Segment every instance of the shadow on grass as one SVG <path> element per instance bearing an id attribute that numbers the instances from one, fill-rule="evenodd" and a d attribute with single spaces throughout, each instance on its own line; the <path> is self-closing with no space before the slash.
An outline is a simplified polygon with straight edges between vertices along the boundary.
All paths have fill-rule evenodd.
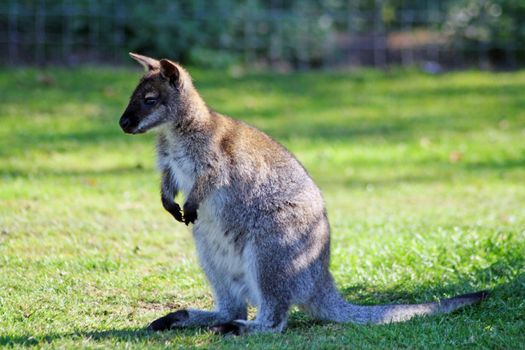
<path id="1" fill-rule="evenodd" d="M 479 291 L 479 288 L 472 287 L 469 282 L 464 281 L 454 285 L 441 286 L 437 285 L 432 286 L 426 284 L 412 288 L 413 292 L 407 292 L 401 288 L 394 288 L 374 292 L 369 287 L 357 285 L 341 290 L 342 293 L 349 302 L 360 305 L 403 304 L 437 301 L 432 296 L 443 298 Z M 489 295 L 488 299 L 479 304 L 456 310 L 452 314 L 460 315 L 462 312 L 466 312 L 470 321 L 490 321 L 487 319 L 510 322 L 522 320 L 525 313 L 525 306 L 522 302 L 525 298 L 525 273 L 521 273 L 513 278 L 510 282 L 500 284 L 494 288 L 489 290 Z M 294 311 L 290 313 L 290 319 L 287 329 L 294 331 L 301 331 L 315 326 L 329 324 L 330 322 L 316 320 L 309 317 L 300 311 Z M 480 271 L 481 274 L 489 273 L 491 267 L 484 271 Z M 441 316 L 436 316 L 436 324 L 441 321 L 437 319 Z"/>
<path id="2" fill-rule="evenodd" d="M 519 159 L 504 159 L 498 160 L 486 161 L 471 163 L 467 163 L 463 166 L 469 170 L 504 170 L 521 169 L 525 169 L 525 155 L 524 153 L 523 158 Z"/>
<path id="3" fill-rule="evenodd" d="M 198 332 L 206 331 L 206 328 L 198 328 L 160 332 L 152 332 L 142 328 L 124 328 L 101 331 L 94 331 L 62 333 L 52 333 L 44 335 L 18 335 L 14 336 L 4 335 L 0 336 L 0 345 L 7 346 L 33 346 L 53 343 L 62 340 L 76 340 L 105 341 L 133 343 L 144 343 L 149 344 L 154 343 L 163 344 L 177 336 L 185 336 L 192 337 Z M 502 322 L 509 322 L 520 321 L 525 308 L 521 301 L 525 299 L 525 273 L 521 273 L 509 282 L 501 284 L 491 290 L 489 298 L 482 303 L 455 311 L 456 315 L 466 311 L 470 321 L 491 322 L 495 320 Z M 370 291 L 365 295 L 361 294 L 360 300 L 376 299 L 379 294 L 384 302 L 376 302 L 373 304 L 398 303 L 402 300 L 407 303 L 422 302 L 431 300 L 420 300 L 422 294 L 429 294 L 430 289 L 434 295 L 439 294 L 451 293 L 455 295 L 465 292 L 474 292 L 464 288 L 470 284 L 465 282 L 452 286 L 440 286 L 432 288 L 428 285 L 419 286 L 415 288 L 416 292 L 407 293 L 400 289 L 382 290 L 380 294 Z M 300 333 L 306 332 L 310 333 L 312 327 L 316 327 L 331 324 L 330 322 L 316 320 L 309 317 L 300 311 L 294 310 L 290 314 L 287 330 Z M 353 295 L 364 287 L 355 286 L 342 291 L 345 296 Z M 493 266 L 487 269 L 478 271 L 481 275 L 489 273 Z M 436 325 L 442 322 L 436 319 Z"/>
<path id="4" fill-rule="evenodd" d="M 71 170 L 47 168 L 47 167 L 36 170 L 28 170 L 24 168 L 18 168 L 0 169 L 0 177 L 8 178 L 9 177 L 24 178 L 36 176 L 43 177 L 41 176 L 48 177 L 46 176 L 55 177 L 92 177 L 115 176 L 120 176 L 128 174 L 148 174 L 153 172 L 153 168 L 146 168 L 140 163 L 130 166 L 115 167 L 100 169 L 85 169 Z"/>
<path id="5" fill-rule="evenodd" d="M 33 346 L 45 343 L 51 343 L 57 340 L 64 339 L 69 339 L 73 340 L 78 339 L 92 339 L 96 340 L 109 339 L 117 339 L 126 341 L 140 341 L 149 338 L 153 338 L 155 334 L 142 329 L 135 329 L 129 328 L 127 329 L 113 330 L 89 332 L 56 333 L 39 336 L 33 336 L 29 335 L 21 336 L 0 336 L 0 345 L 16 345 Z"/>
<path id="6" fill-rule="evenodd" d="M 29 347 L 42 346 L 46 344 L 56 344 L 61 341 L 73 341 L 97 343 L 105 343 L 110 348 L 117 343 L 131 343 L 149 345 L 154 344 L 165 345 L 176 337 L 193 337 L 200 330 L 196 329 L 175 330 L 164 332 L 154 332 L 146 330 L 142 328 L 124 328 L 122 329 L 111 329 L 103 331 L 94 331 L 62 333 L 53 333 L 41 335 L 0 336 L 0 346 L 20 346 Z"/>

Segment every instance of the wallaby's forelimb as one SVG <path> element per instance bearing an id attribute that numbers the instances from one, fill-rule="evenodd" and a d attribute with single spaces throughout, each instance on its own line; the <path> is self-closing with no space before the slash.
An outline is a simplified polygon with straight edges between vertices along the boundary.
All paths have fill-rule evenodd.
<path id="1" fill-rule="evenodd" d="M 178 193 L 178 189 L 176 187 L 176 183 L 174 180 L 170 170 L 166 169 L 162 172 L 161 187 L 161 198 L 163 206 L 178 222 L 183 222 L 183 218 L 180 206 L 175 202 L 175 198 Z"/>

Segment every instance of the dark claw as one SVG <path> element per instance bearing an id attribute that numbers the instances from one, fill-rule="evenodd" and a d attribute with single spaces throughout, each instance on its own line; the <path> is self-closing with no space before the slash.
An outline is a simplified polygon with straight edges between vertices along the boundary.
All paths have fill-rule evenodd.
<path id="1" fill-rule="evenodd" d="M 164 208 L 179 222 L 183 222 L 183 217 L 181 209 L 179 205 L 172 200 L 167 199 L 163 197 L 162 198 L 162 203 Z"/>
<path id="2" fill-rule="evenodd" d="M 179 222 L 183 222 L 183 217 L 181 209 L 179 205 L 175 203 L 175 209 L 174 207 L 172 211 L 171 209 L 170 212 L 175 219 L 176 220 Z"/>
<path id="3" fill-rule="evenodd" d="M 167 315 L 160 318 L 152 322 L 147 328 L 147 330 L 154 331 L 165 331 L 177 327 L 177 323 L 187 320 L 189 317 L 188 311 L 184 310 L 180 310 L 175 312 L 167 314 Z"/>
<path id="4" fill-rule="evenodd" d="M 234 321 L 226 323 L 212 327 L 211 326 L 211 331 L 214 333 L 218 335 L 231 335 L 240 336 L 241 334 L 241 328 L 243 326 L 239 324 Z"/>
<path id="5" fill-rule="evenodd" d="M 184 223 L 189 226 L 189 223 L 194 223 L 197 218 L 197 206 L 192 205 L 188 203 L 185 203 L 183 208 L 184 214 Z"/>

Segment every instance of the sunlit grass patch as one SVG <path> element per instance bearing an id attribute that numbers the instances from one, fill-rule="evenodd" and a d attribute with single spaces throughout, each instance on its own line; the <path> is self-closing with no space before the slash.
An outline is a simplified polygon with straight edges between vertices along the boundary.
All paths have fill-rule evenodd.
<path id="1" fill-rule="evenodd" d="M 160 205 L 152 135 L 131 136 L 122 134 L 117 121 L 141 73 L 137 70 L 84 68 L 75 70 L 53 69 L 43 72 L 32 69 L 0 70 L 0 86 L 3 96 L 0 112 L 0 345 L 22 348 L 162 348 L 185 347 L 238 348 L 441 348 L 472 347 L 521 348 L 525 342 L 525 184 L 525 73 L 458 72 L 431 77 L 411 70 L 300 73 L 288 75 L 252 74 L 234 78 L 223 71 L 192 71 L 198 88 L 211 107 L 261 128 L 296 154 L 323 190 L 332 228 L 332 273 L 346 298 L 360 303 L 421 302 L 487 288 L 494 292 L 484 304 L 449 315 L 416 319 L 406 323 L 379 327 L 332 324 L 314 321 L 293 309 L 288 329 L 283 335 L 262 335 L 231 339 L 220 338 L 203 329 L 152 334 L 141 330 L 149 321 L 173 309 L 189 307 L 212 308 L 211 294 L 196 259 L 190 233 L 185 226 L 176 224 Z"/>

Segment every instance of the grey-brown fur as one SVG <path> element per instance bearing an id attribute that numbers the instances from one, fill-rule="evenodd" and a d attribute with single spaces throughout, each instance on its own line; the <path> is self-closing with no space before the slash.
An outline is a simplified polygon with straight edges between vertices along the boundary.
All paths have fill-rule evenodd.
<path id="1" fill-rule="evenodd" d="M 195 310 L 191 309 L 174 312 L 153 322 L 149 328 L 156 330 L 193 326 L 209 326 L 222 333 L 279 332 L 285 329 L 289 307 L 295 304 L 314 317 L 329 321 L 379 324 L 406 320 L 415 316 L 447 312 L 479 301 L 485 297 L 485 293 L 472 294 L 425 304 L 364 306 L 351 304 L 344 300 L 336 289 L 329 271 L 330 243 L 330 231 L 323 200 L 320 191 L 300 163 L 283 147 L 259 130 L 210 110 L 196 91 L 189 75 L 180 65 L 167 60 L 159 61 L 132 53 L 133 58 L 145 66 L 147 71 L 132 96 L 129 105 L 120 120 L 121 127 L 128 133 L 142 133 L 154 128 L 158 135 L 158 165 L 162 174 L 161 196 L 163 205 L 179 222 L 193 223 L 193 234 L 200 263 L 213 289 L 216 306 L 214 311 Z M 257 306 L 257 314 L 255 320 L 247 320 L 247 304 Z M 182 209 L 173 200 L 180 190 L 187 200 Z"/>

